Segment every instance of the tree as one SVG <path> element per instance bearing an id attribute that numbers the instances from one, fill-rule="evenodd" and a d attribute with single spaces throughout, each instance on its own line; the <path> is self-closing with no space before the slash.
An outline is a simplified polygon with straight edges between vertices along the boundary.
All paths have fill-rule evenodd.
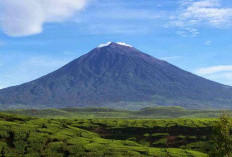
<path id="1" fill-rule="evenodd" d="M 211 156 L 216 157 L 232 157 L 232 122 L 231 115 L 229 114 L 224 113 L 216 123 L 216 125 L 214 126 L 212 139 L 214 143 L 211 152 Z"/>

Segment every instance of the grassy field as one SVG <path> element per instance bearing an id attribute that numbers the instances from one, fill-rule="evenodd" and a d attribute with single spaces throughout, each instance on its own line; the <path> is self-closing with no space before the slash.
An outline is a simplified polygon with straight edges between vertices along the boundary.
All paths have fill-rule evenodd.
<path id="1" fill-rule="evenodd" d="M 9 114 L 7 113 L 0 113 L 0 155 L 8 157 L 25 157 L 23 156 L 32 157 L 30 156 L 37 157 L 45 156 L 52 157 L 64 157 L 68 156 L 72 157 L 85 156 L 89 157 L 96 156 L 118 156 L 133 156 L 174 157 L 206 157 L 211 148 L 210 135 L 214 124 L 217 119 L 161 119 L 157 120 L 141 119 L 98 119 L 54 118 L 40 118 Z M 66 113 L 67 109 L 62 111 Z"/>
<path id="2" fill-rule="evenodd" d="M 120 110 L 105 108 L 75 108 L 53 109 L 45 109 L 39 110 L 35 109 L 17 110 L 10 110 L 4 111 L 4 112 L 23 115 L 40 117 L 53 118 L 84 118 L 82 119 L 89 118 L 113 118 L 134 119 L 157 119 L 178 118 L 215 118 L 221 115 L 224 111 L 225 110 L 189 110 L 179 107 L 164 107 L 159 106 L 155 107 L 150 107 L 139 110 L 138 111 Z"/>

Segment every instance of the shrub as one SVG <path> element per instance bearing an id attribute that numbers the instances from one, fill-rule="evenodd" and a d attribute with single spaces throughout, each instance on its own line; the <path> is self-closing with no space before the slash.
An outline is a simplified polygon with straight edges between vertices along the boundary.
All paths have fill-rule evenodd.
<path id="1" fill-rule="evenodd" d="M 232 121 L 231 116 L 228 114 L 223 114 L 223 115 L 216 124 L 214 128 L 213 133 L 212 139 L 214 143 L 211 153 L 212 156 L 223 157 L 232 157 Z"/>

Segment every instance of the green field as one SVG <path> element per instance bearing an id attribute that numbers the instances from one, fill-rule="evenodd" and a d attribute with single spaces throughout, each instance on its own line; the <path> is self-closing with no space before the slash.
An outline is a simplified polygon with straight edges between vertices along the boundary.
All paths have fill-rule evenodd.
<path id="1" fill-rule="evenodd" d="M 81 119 L 90 118 L 113 118 L 134 119 L 157 119 L 178 118 L 215 118 L 220 116 L 226 110 L 189 110 L 179 107 L 167 107 L 158 106 L 154 107 L 150 107 L 144 108 L 140 110 L 131 111 L 127 110 L 121 110 L 105 108 L 75 108 L 53 109 L 40 109 L 42 110 L 33 109 L 10 110 L 4 111 L 5 112 L 15 114 L 19 114 L 23 115 L 40 117 L 53 118 L 83 118 Z"/>
<path id="2" fill-rule="evenodd" d="M 25 157 L 23 156 L 32 157 L 67 157 L 90 156 L 88 157 L 103 156 L 113 156 L 117 157 L 132 156 L 175 157 L 207 157 L 211 148 L 210 135 L 213 127 L 217 119 L 188 119 L 184 118 L 172 119 L 159 119 L 155 120 L 147 119 L 100 119 L 61 118 L 39 118 L 20 115 L 16 115 L 5 113 L 0 113 L 0 154 L 4 157 Z"/>

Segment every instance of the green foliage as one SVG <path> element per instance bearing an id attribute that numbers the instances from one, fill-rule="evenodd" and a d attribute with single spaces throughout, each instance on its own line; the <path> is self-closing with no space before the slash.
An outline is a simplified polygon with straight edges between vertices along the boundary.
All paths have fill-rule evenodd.
<path id="1" fill-rule="evenodd" d="M 4 112 L 23 115 L 41 117 L 46 118 L 76 118 L 87 119 L 92 118 L 90 119 L 101 118 L 110 118 L 114 119 L 118 118 L 131 119 L 157 119 L 178 118 L 218 118 L 225 111 L 221 110 L 188 110 L 180 107 L 174 106 L 167 107 L 161 106 L 157 106 L 151 105 L 154 107 L 147 107 L 137 111 L 137 110 L 132 111 L 126 110 L 122 110 L 106 108 L 75 108 L 53 109 L 44 109 L 40 110 L 32 109 L 9 110 L 5 111 Z"/>
<path id="2" fill-rule="evenodd" d="M 208 141 L 196 141 L 198 142 L 193 142 L 189 143 L 186 145 L 182 145 L 180 148 L 191 150 L 196 151 L 203 152 L 209 154 L 211 153 L 209 151 L 213 149 L 211 148 L 212 142 Z"/>
<path id="3" fill-rule="evenodd" d="M 212 156 L 223 157 L 232 157 L 232 121 L 231 116 L 228 114 L 224 114 L 216 124 L 214 128 L 213 136 L 214 146 L 212 149 L 212 153 L 211 151 Z"/>
<path id="4" fill-rule="evenodd" d="M 153 146 L 158 147 L 165 147 L 167 143 L 168 138 L 167 140 L 167 138 L 163 138 L 153 143 Z"/>
<path id="5" fill-rule="evenodd" d="M 0 156 L 7 157 L 38 157 L 42 156 L 47 157 L 78 157 L 87 156 L 91 157 L 93 156 L 100 157 L 104 156 L 109 157 L 131 156 L 136 157 L 148 156 L 155 157 L 165 157 L 163 156 L 175 157 L 179 156 L 186 157 L 190 156 L 193 157 L 208 157 L 206 154 L 189 150 L 168 148 L 155 148 L 149 147 L 150 143 L 150 138 L 154 138 L 151 133 L 146 133 L 147 129 L 157 126 L 166 127 L 165 125 L 170 127 L 174 125 L 167 125 L 171 121 L 167 121 L 163 124 L 164 120 L 157 121 L 153 120 L 115 120 L 97 119 L 93 120 L 89 119 L 51 119 L 33 118 L 0 113 Z M 128 128 L 142 129 L 141 132 L 142 132 L 140 142 L 137 142 L 137 137 L 135 137 L 135 141 L 130 141 L 123 138 L 129 138 L 130 132 L 124 134 L 122 131 Z M 107 128 L 110 131 L 115 131 L 117 134 L 116 139 L 107 136 L 110 132 L 107 132 Z M 185 123 L 180 120 L 180 125 L 185 125 L 190 123 L 183 124 Z M 157 133 L 160 135 L 165 136 L 170 134 Z M 102 135 L 101 131 L 106 132 Z M 179 122 L 175 120 L 171 122 L 172 124 L 174 121 Z M 104 127 L 106 130 L 101 130 Z"/>

